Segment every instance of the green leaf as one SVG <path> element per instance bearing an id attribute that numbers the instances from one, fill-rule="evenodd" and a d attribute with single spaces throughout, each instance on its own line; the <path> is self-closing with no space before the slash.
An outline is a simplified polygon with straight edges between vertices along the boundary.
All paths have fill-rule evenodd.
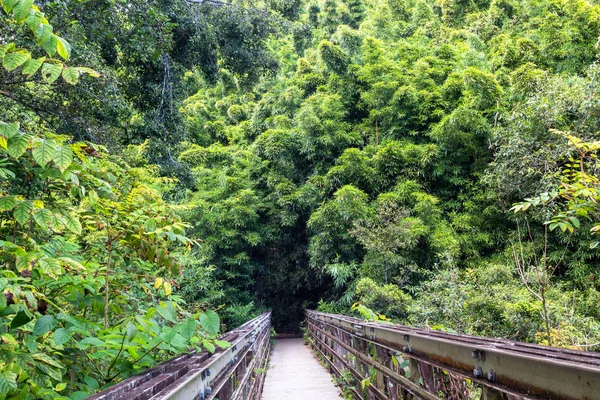
<path id="1" fill-rule="evenodd" d="M 22 73 L 27 76 L 30 77 L 36 73 L 40 68 L 46 59 L 45 57 L 41 57 L 41 58 L 34 59 L 30 59 L 26 62 L 23 65 L 22 69 Z"/>
<path id="2" fill-rule="evenodd" d="M 71 53 L 71 45 L 64 39 L 60 37 L 57 37 L 57 51 L 60 56 L 65 60 L 68 61 L 70 57 Z"/>
<path id="3" fill-rule="evenodd" d="M 26 223 L 31 217 L 31 212 L 34 207 L 32 201 L 22 201 L 16 206 L 13 212 L 13 216 L 18 223 L 22 225 Z"/>
<path id="4" fill-rule="evenodd" d="M 16 159 L 23 155 L 27 149 L 32 136 L 31 134 L 24 133 L 20 133 L 8 139 L 8 149 L 7 151 L 10 156 Z"/>
<path id="5" fill-rule="evenodd" d="M 160 336 L 160 337 L 165 343 L 169 343 L 170 344 L 174 339 L 178 331 L 174 328 L 165 328 L 165 329 Z"/>
<path id="6" fill-rule="evenodd" d="M 18 0 L 2 0 L 2 4 L 5 12 L 8 13 L 13 9 L 16 4 L 17 4 Z"/>
<path id="7" fill-rule="evenodd" d="M 30 12 L 26 19 L 26 23 L 33 33 L 36 34 L 37 30 L 41 23 L 42 24 L 48 24 L 48 21 L 40 11 L 33 11 L 35 12 Z"/>
<path id="8" fill-rule="evenodd" d="M 53 28 L 51 25 L 47 24 L 38 24 L 36 29 L 34 33 L 36 37 L 38 40 L 38 44 L 42 44 L 46 42 L 52 38 L 53 34 Z"/>
<path id="9" fill-rule="evenodd" d="M 14 336 L 7 333 L 4 333 L 0 334 L 0 340 L 4 342 L 5 343 L 12 345 L 18 345 L 18 343 Z"/>
<path id="10" fill-rule="evenodd" d="M 64 366 L 57 361 L 53 358 L 46 354 L 42 353 L 36 353 L 31 355 L 34 359 L 39 361 L 50 366 L 61 369 L 64 369 Z"/>
<path id="11" fill-rule="evenodd" d="M 172 305 L 169 307 L 166 305 L 170 303 L 160 303 L 156 308 L 156 310 L 162 317 L 168 321 L 172 322 L 176 322 L 177 316 L 176 317 L 176 312 Z"/>
<path id="12" fill-rule="evenodd" d="M 72 268 L 81 270 L 85 270 L 85 267 L 79 262 L 71 258 L 67 257 L 58 257 L 57 260 L 61 262 L 64 265 L 68 266 Z"/>
<path id="13" fill-rule="evenodd" d="M 211 341 L 204 340 L 202 343 L 202 344 L 205 348 L 205 349 L 211 353 L 214 353 L 216 349 L 213 343 L 209 342 Z"/>
<path id="14" fill-rule="evenodd" d="M 126 332 L 128 341 L 129 340 L 131 340 L 137 335 L 138 331 L 137 327 L 131 322 L 129 322 L 126 327 Z"/>
<path id="15" fill-rule="evenodd" d="M 83 350 L 87 349 L 89 346 L 100 347 L 102 347 L 106 344 L 102 340 L 96 337 L 87 337 L 78 342 L 78 347 L 82 349 Z"/>
<path id="16" fill-rule="evenodd" d="M 214 344 L 224 349 L 231 347 L 231 345 L 229 342 L 222 340 L 216 340 L 215 339 Z"/>
<path id="17" fill-rule="evenodd" d="M 189 340 L 195 335 L 197 323 L 194 319 L 188 319 L 179 325 L 179 332 L 185 339 Z"/>
<path id="18" fill-rule="evenodd" d="M 11 326 L 10 324 L 11 329 L 16 329 L 30 322 L 32 319 L 31 315 L 28 314 L 28 312 L 22 310 L 17 313 L 11 322 Z"/>
<path id="19" fill-rule="evenodd" d="M 92 388 L 93 390 L 97 390 L 99 387 L 99 382 L 94 378 L 90 376 L 86 376 L 84 379 L 84 381 L 88 387 Z"/>
<path id="20" fill-rule="evenodd" d="M 80 391 L 76 391 L 70 395 L 70 400 L 83 400 L 91 396 L 91 393 L 87 392 Z"/>
<path id="21" fill-rule="evenodd" d="M 216 312 L 212 311 L 212 309 L 200 314 L 200 323 L 202 327 L 208 334 L 215 335 L 219 332 L 220 328 L 220 319 Z"/>
<path id="22" fill-rule="evenodd" d="M 165 293 L 165 295 L 168 296 L 172 293 L 172 286 L 170 282 L 166 281 L 165 280 L 163 286 Z"/>
<path id="23" fill-rule="evenodd" d="M 77 216 L 69 214 L 70 213 L 63 213 L 64 220 L 65 224 L 65 227 L 70 231 L 76 234 L 80 234 L 82 231 L 82 226 Z"/>
<path id="24" fill-rule="evenodd" d="M 13 196 L 8 196 L 0 198 L 0 212 L 5 211 L 9 211 L 13 209 L 15 207 L 16 203 L 16 198 Z"/>
<path id="25" fill-rule="evenodd" d="M 33 0 L 19 0 L 17 4 L 14 7 L 13 12 L 15 17 L 19 23 L 21 23 L 25 21 L 27 17 L 28 16 L 33 4 Z"/>
<path id="26" fill-rule="evenodd" d="M 63 172 L 71 165 L 73 158 L 73 153 L 71 149 L 68 145 L 64 145 L 60 146 L 57 146 L 55 150 L 54 157 L 54 161 L 58 168 Z"/>
<path id="27" fill-rule="evenodd" d="M 63 69 L 63 65 L 59 63 L 53 63 L 55 64 L 48 63 L 44 63 L 42 67 L 42 76 L 45 81 L 49 83 L 55 82 L 61 74 Z"/>
<path id="28" fill-rule="evenodd" d="M 3 122 L 0 121 L 0 135 L 6 137 L 6 138 L 10 138 L 18 134 L 19 130 L 19 126 L 20 126 L 18 122 L 11 123 L 7 123 Z"/>
<path id="29" fill-rule="evenodd" d="M 5 371 L 0 372 L 0 397 L 4 397 L 12 390 L 17 389 L 17 381 L 16 383 L 17 375 L 13 372 L 3 370 Z"/>
<path id="30" fill-rule="evenodd" d="M 62 76 L 65 81 L 70 84 L 75 85 L 78 83 L 79 77 L 79 73 L 77 69 L 73 67 L 68 67 L 63 70 Z"/>
<path id="31" fill-rule="evenodd" d="M 35 160 L 40 166 L 45 167 L 47 163 L 53 159 L 56 151 L 56 144 L 53 140 L 49 139 L 42 139 L 38 146 L 34 146 L 32 153 Z"/>
<path id="32" fill-rule="evenodd" d="M 580 222 L 578 218 L 574 217 L 571 217 L 569 218 L 575 228 L 579 228 L 580 226 Z"/>
<path id="33" fill-rule="evenodd" d="M 98 78 L 102 75 L 98 72 L 90 68 L 84 67 L 77 67 L 77 69 L 81 74 L 85 74 L 89 76 L 94 78 Z"/>
<path id="34" fill-rule="evenodd" d="M 24 50 L 20 50 L 6 54 L 3 61 L 3 65 L 6 70 L 11 71 L 17 68 L 22 65 L 28 60 L 30 59 L 31 55 L 28 51 Z"/>
<path id="35" fill-rule="evenodd" d="M 157 226 L 157 222 L 156 219 L 152 218 L 149 218 L 149 219 L 145 221 L 144 226 L 145 231 L 148 232 L 153 232 L 155 231 Z"/>
<path id="36" fill-rule="evenodd" d="M 53 336 L 53 340 L 56 345 L 61 345 L 68 342 L 70 340 L 71 334 L 64 328 L 59 328 L 54 332 Z"/>
<path id="37" fill-rule="evenodd" d="M 61 267 L 60 263 L 57 259 L 49 257 L 45 257 L 38 260 L 38 264 L 43 273 L 48 275 L 55 276 L 60 275 L 61 271 Z"/>
<path id="38" fill-rule="evenodd" d="M 50 331 L 56 327 L 57 323 L 56 319 L 50 315 L 44 315 L 36 321 L 36 323 L 33 329 L 33 336 L 40 336 L 45 334 Z"/>
<path id="39" fill-rule="evenodd" d="M 49 210 L 45 209 L 37 209 L 36 211 L 35 209 L 33 216 L 36 223 L 41 227 L 46 230 L 50 229 L 50 225 L 52 222 L 52 214 Z"/>
<path id="40" fill-rule="evenodd" d="M 56 34 L 51 34 L 49 38 L 42 43 L 42 47 L 46 50 L 47 54 L 51 56 L 52 57 L 56 54 L 57 50 L 58 36 L 54 35 Z"/>
<path id="41" fill-rule="evenodd" d="M 55 388 L 53 389 L 58 392 L 59 392 L 65 389 L 66 389 L 67 385 L 68 384 L 64 382 L 60 382 L 62 383 L 57 384 Z"/>

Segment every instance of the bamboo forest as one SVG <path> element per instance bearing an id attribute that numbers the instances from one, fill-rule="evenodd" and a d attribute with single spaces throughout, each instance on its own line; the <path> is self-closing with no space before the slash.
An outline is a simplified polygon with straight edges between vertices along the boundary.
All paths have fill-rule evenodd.
<path id="1" fill-rule="evenodd" d="M 306 309 L 447 332 L 492 337 L 575 350 L 600 351 L 600 0 L 0 0 L 0 383 L 0 399 L 82 399 L 194 348 L 214 352 L 231 346 L 219 336 L 269 310 L 276 333 L 299 333 Z"/>

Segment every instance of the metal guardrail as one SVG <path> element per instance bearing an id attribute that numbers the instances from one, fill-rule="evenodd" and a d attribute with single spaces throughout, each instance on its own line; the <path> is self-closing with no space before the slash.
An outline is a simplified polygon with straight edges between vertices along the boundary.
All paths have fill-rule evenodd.
<path id="1" fill-rule="evenodd" d="M 330 370 L 357 399 L 454 399 L 458 400 L 471 399 L 479 395 L 486 400 L 540 399 L 583 400 L 600 400 L 600 354 L 574 350 L 554 348 L 510 341 L 446 333 L 391 324 L 367 322 L 354 318 L 311 311 L 306 311 L 307 328 L 313 348 L 330 365 Z"/>
<path id="2" fill-rule="evenodd" d="M 225 334 L 220 339 L 228 341 L 231 345 L 229 349 L 219 350 L 213 354 L 206 352 L 195 352 L 177 357 L 136 376 L 130 378 L 104 391 L 91 396 L 88 400 L 210 400 L 260 400 L 270 349 L 270 337 L 271 313 L 266 313 Z"/>

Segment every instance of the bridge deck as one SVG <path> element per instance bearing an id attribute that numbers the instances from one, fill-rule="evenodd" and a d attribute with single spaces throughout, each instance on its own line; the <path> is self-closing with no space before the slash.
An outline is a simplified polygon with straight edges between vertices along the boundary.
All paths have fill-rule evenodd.
<path id="1" fill-rule="evenodd" d="M 303 339 L 279 339 L 276 343 L 272 352 L 269 371 L 267 372 L 262 399 L 263 400 L 336 400 L 340 398 L 340 392 L 334 384 L 328 371 L 318 361 L 308 346 L 304 345 Z"/>

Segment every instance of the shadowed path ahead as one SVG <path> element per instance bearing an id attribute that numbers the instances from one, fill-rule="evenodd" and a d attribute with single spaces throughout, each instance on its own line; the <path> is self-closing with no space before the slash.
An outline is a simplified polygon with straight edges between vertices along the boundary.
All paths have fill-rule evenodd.
<path id="1" fill-rule="evenodd" d="M 340 392 L 334 384 L 328 371 L 318 361 L 308 346 L 304 346 L 304 339 L 283 339 L 277 340 L 271 355 L 270 367 L 266 376 L 262 400 L 340 400 Z"/>

